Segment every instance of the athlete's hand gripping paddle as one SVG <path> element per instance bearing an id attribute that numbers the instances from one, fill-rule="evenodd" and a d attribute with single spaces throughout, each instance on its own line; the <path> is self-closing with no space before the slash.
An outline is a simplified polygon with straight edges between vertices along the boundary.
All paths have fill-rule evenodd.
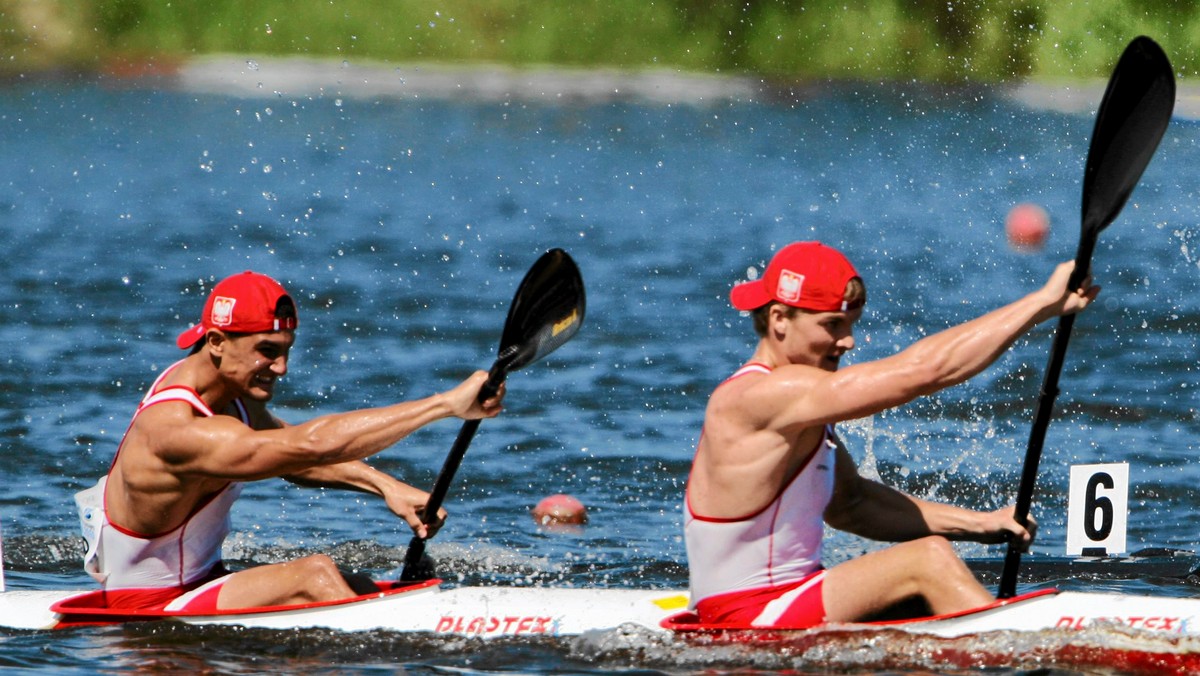
<path id="1" fill-rule="evenodd" d="M 1093 251 L 1099 234 L 1118 215 L 1152 157 L 1169 123 L 1175 99 L 1175 78 L 1169 62 L 1161 47 L 1144 35 L 1135 39 L 1128 45 L 1114 68 L 1098 110 L 1085 169 L 1082 198 L 1082 229 L 1069 289 L 1077 289 L 1088 275 Z M 1051 416 L 1074 315 L 1060 317 L 1036 409 L 1016 503 L 1015 519 L 1022 524 L 1027 523 L 1042 447 Z M 1014 595 L 1021 554 L 1019 543 L 1010 540 L 999 586 L 999 598 L 1009 598 Z"/>
<path id="2" fill-rule="evenodd" d="M 496 359 L 478 396 L 480 403 L 494 396 L 509 373 L 537 361 L 567 342 L 581 327 L 585 312 L 585 292 L 582 278 L 576 264 L 566 252 L 560 249 L 552 249 L 539 258 L 530 269 L 517 289 L 508 313 Z M 480 424 L 478 419 L 464 422 L 431 492 L 430 498 L 423 511 L 423 520 L 427 525 L 435 519 L 462 459 Z M 409 543 L 400 579 L 407 581 L 424 580 L 434 577 L 433 563 L 425 554 L 425 541 L 415 535 Z"/>

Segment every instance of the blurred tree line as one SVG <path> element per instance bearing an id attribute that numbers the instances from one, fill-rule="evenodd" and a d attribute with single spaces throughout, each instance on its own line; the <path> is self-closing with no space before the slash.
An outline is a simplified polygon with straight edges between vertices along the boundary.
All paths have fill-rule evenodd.
<path id="1" fill-rule="evenodd" d="M 1105 77 L 1123 46 L 1137 34 L 1150 35 L 1164 46 L 1181 76 L 1194 72 L 1194 47 L 1200 40 L 1200 0 L 742 0 L 733 3 L 715 0 L 245 0 L 0 0 L 0 62 L 9 77 L 44 71 L 84 72 L 126 64 L 167 64 L 192 57 L 224 53 L 409 62 L 480 63 L 637 69 L 662 68 L 799 80 L 859 80 L 1000 81 L 1030 77 L 1043 79 Z"/>

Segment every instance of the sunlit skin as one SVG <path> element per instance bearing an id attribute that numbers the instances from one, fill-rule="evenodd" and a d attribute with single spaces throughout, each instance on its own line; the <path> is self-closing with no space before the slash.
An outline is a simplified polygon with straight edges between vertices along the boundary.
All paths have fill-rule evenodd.
<path id="1" fill-rule="evenodd" d="M 261 402 L 268 402 L 273 397 L 276 381 L 287 374 L 289 352 L 295 341 L 294 331 L 284 331 L 244 335 L 229 335 L 213 330 L 214 337 L 209 344 L 214 357 L 218 362 L 217 367 L 223 378 L 228 381 L 230 390 L 242 392 L 239 396 Z"/>
<path id="2" fill-rule="evenodd" d="M 1085 309 L 1100 291 L 1089 282 L 1079 289 L 1065 289 L 1074 263 L 1059 264 L 1043 288 L 995 311 L 928 337 L 893 356 L 843 367 L 841 361 L 855 346 L 854 327 L 863 312 L 810 312 L 777 305 L 770 308 L 766 330 L 749 361 L 763 363 L 773 368 L 769 374 L 751 373 L 725 383 L 711 395 L 687 490 L 693 511 L 706 517 L 735 519 L 758 511 L 769 505 L 819 444 L 826 425 L 873 415 L 961 382 L 985 369 L 1036 323 Z M 828 621 L 854 621 L 908 600 L 921 598 L 935 614 L 977 607 L 993 600 L 953 551 L 950 539 L 1000 543 L 1011 537 L 1027 549 L 1036 531 L 1035 520 L 1025 528 L 1014 520 L 1012 506 L 983 513 L 919 499 L 860 476 L 851 455 L 837 438 L 833 498 L 822 516 L 828 525 L 868 538 L 901 543 L 831 567 L 826 574 L 823 596 Z"/>
<path id="3" fill-rule="evenodd" d="M 790 329 L 777 331 L 776 335 L 782 339 L 780 349 L 787 363 L 813 366 L 829 372 L 838 370 L 841 358 L 855 348 L 854 327 L 863 314 L 863 309 L 859 308 L 848 312 L 813 312 L 798 310 L 791 312 L 784 306 L 777 304 L 770 309 L 772 330 L 777 322 L 791 323 Z"/>
<path id="4" fill-rule="evenodd" d="M 232 481 L 250 481 L 281 477 L 298 484 L 349 489 L 377 495 L 422 538 L 434 535 L 446 517 L 443 509 L 428 527 L 423 521 L 427 493 L 372 468 L 361 460 L 388 448 L 418 428 L 447 417 L 474 419 L 498 416 L 505 388 L 481 404 L 475 401 L 488 373 L 479 370 L 450 390 L 419 399 L 381 407 L 327 415 L 296 425 L 285 424 L 266 409 L 280 377 L 286 375 L 295 335 L 291 330 L 250 334 L 228 334 L 210 328 L 199 350 L 186 358 L 163 380 L 162 387 L 178 385 L 192 388 L 213 411 L 226 415 L 200 416 L 185 402 L 166 401 L 147 408 L 133 420 L 110 474 L 105 496 L 108 519 L 124 528 L 143 534 L 165 533 L 178 527 L 204 501 Z M 328 556 L 316 555 L 290 562 L 260 566 L 235 573 L 221 588 L 217 607 L 225 609 L 343 599 L 356 595 Z M 249 428 L 235 416 L 233 400 L 241 399 L 252 419 Z"/>

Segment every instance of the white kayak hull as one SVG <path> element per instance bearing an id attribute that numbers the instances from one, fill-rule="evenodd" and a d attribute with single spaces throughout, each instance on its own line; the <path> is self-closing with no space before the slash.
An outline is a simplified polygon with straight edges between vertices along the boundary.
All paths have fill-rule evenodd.
<path id="1" fill-rule="evenodd" d="M 686 614 L 687 592 L 680 590 L 591 589 L 519 587 L 445 587 L 430 583 L 360 597 L 344 602 L 206 614 L 89 614 L 84 606 L 66 615 L 54 611 L 51 607 L 86 593 L 77 591 L 9 591 L 0 593 L 0 626 L 19 629 L 52 629 L 75 625 L 165 618 L 196 625 L 229 625 L 276 629 L 323 628 L 350 632 L 379 630 L 479 637 L 523 636 L 567 636 L 631 625 L 662 632 L 705 633 L 743 629 L 692 624 Z M 953 637 L 999 631 L 1037 631 L 1047 629 L 1083 629 L 1101 622 L 1115 623 L 1131 629 L 1171 635 L 1200 635 L 1200 599 L 1047 590 L 1024 595 L 983 608 L 947 616 L 849 626 L 867 629 L 888 629 L 942 637 Z"/>
<path id="2" fill-rule="evenodd" d="M 96 596 L 96 592 L 66 591 L 9 591 L 0 593 L 0 627 L 48 630 L 84 625 L 165 619 L 198 625 L 234 625 L 255 628 L 282 629 L 322 628 L 350 632 L 380 630 L 480 637 L 535 635 L 546 636 L 568 636 L 629 623 L 661 630 L 662 621 L 686 608 L 688 600 L 686 592 L 624 589 L 596 589 L 493 587 L 445 588 L 431 581 L 343 601 L 202 614 L 188 614 L 146 611 L 120 611 L 96 609 L 72 600 Z M 66 605 L 70 612 L 55 612 Z"/>
<path id="3" fill-rule="evenodd" d="M 1025 631 L 1049 629 L 1083 629 L 1101 623 L 1117 624 L 1135 630 L 1179 634 L 1200 635 L 1200 599 L 1064 591 L 1055 593 L 1033 594 L 1018 597 L 1019 601 L 949 617 L 896 623 L 894 628 L 945 637 L 952 637 L 996 631 Z"/>
<path id="4" fill-rule="evenodd" d="M 571 636 L 594 630 L 612 628 L 627 623 L 659 628 L 662 621 L 683 609 L 688 601 L 685 593 L 620 589 L 587 590 L 583 589 L 499 587 L 466 587 L 448 589 L 434 586 L 419 590 L 346 604 L 242 615 L 191 616 L 179 618 L 183 622 L 200 625 L 235 624 L 257 628 L 286 629 L 318 627 L 346 631 L 388 630 L 486 638 L 520 636 Z"/>
<path id="5" fill-rule="evenodd" d="M 976 609 L 950 615 L 878 622 L 840 625 L 839 628 L 888 629 L 946 638 L 1005 631 L 1080 630 L 1103 623 L 1119 625 L 1128 629 L 1171 635 L 1191 635 L 1200 637 L 1200 599 L 1129 595 L 1124 594 L 1059 591 L 1052 589 L 1032 592 Z M 677 632 L 752 632 L 781 634 L 788 630 L 771 631 L 756 628 L 693 624 L 694 616 L 678 615 L 669 619 L 664 626 Z"/>

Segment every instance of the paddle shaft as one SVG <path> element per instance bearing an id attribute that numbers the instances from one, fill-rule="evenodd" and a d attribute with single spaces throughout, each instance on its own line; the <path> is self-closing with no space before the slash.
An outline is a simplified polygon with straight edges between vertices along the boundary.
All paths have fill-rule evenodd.
<path id="1" fill-rule="evenodd" d="M 467 449 L 480 425 L 481 419 L 466 420 L 461 427 L 450 452 L 432 489 L 423 514 L 423 522 L 427 525 L 434 521 L 437 512 L 441 507 L 448 492 L 450 484 L 459 467 Z"/>
<path id="2" fill-rule="evenodd" d="M 427 525 L 434 522 L 448 492 L 450 485 L 481 422 L 481 418 L 464 421 L 430 493 L 430 497 L 423 510 L 422 522 Z M 489 371 L 489 377 L 480 390 L 477 400 L 481 403 L 494 396 L 507 376 L 507 360 L 498 359 Z M 403 572 L 416 571 L 425 552 L 425 539 L 415 535 L 410 541 L 405 560 Z"/>
<path id="3" fill-rule="evenodd" d="M 1041 388 L 1028 443 L 1014 513 L 1015 520 L 1023 526 L 1027 525 L 1041 455 L 1047 430 L 1053 413 L 1054 403 L 1059 391 L 1058 383 L 1065 357 L 1075 314 L 1060 316 L 1048 363 Z M 1074 291 L 1080 287 L 1087 275 L 1098 234 L 1102 227 L 1089 227 L 1085 225 L 1079 244 L 1075 261 L 1075 268 L 1068 281 L 1068 289 Z M 1015 595 L 1017 574 L 1020 563 L 1021 551 L 1020 544 L 1015 540 L 1010 540 L 999 585 L 998 598 L 1010 598 Z"/>

